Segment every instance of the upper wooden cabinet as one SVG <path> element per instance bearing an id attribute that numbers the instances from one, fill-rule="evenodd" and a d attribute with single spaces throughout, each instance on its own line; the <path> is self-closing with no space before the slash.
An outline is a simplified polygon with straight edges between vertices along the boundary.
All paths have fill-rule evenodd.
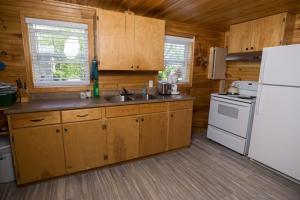
<path id="1" fill-rule="evenodd" d="M 100 70 L 129 70 L 133 69 L 133 55 L 134 33 L 134 15 L 99 9 L 97 9 L 97 55 L 100 62 Z"/>
<path id="2" fill-rule="evenodd" d="M 231 25 L 230 28 L 229 49 L 229 53 L 234 53 L 256 51 L 262 51 L 263 47 L 268 47 L 288 44 L 292 38 L 292 32 L 295 16 L 287 13 L 283 13 L 274 15 L 243 23 L 239 24 Z"/>
<path id="3" fill-rule="evenodd" d="M 165 35 L 165 21 L 156 19 L 138 16 L 131 13 L 121 13 L 107 10 L 97 9 L 97 55 L 100 62 L 99 69 L 102 70 L 145 70 L 152 71 L 163 70 L 164 37 Z"/>
<path id="4" fill-rule="evenodd" d="M 138 16 L 135 16 L 135 21 L 134 54 L 134 65 L 136 69 L 143 70 L 152 70 L 154 71 L 163 70 L 164 66 L 164 47 L 165 25 L 165 21 L 156 19 Z"/>

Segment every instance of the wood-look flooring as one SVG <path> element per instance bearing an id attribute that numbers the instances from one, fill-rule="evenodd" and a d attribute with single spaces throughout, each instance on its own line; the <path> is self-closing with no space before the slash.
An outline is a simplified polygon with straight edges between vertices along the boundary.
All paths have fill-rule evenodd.
<path id="1" fill-rule="evenodd" d="M 206 139 L 204 135 L 193 135 L 192 144 L 190 148 L 181 149 L 138 160 L 130 161 L 125 163 L 89 171 L 82 173 L 54 179 L 46 181 L 18 187 L 14 183 L 0 184 L 0 199 L 22 199 L 35 200 L 82 199 L 86 200 L 93 199 L 134 200 L 153 199 L 188 200 L 192 199 L 205 200 L 226 200 L 251 199 L 264 200 L 268 199 L 281 200 L 300 200 L 300 185 L 292 182 L 254 163 L 247 158 Z"/>

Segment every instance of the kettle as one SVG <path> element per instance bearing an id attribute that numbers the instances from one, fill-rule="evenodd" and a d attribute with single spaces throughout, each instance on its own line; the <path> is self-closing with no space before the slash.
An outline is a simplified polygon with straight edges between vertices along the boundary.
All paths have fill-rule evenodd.
<path id="1" fill-rule="evenodd" d="M 171 94 L 172 88 L 172 84 L 168 83 L 164 81 L 162 81 L 158 83 L 158 93 L 162 95 L 167 95 Z"/>

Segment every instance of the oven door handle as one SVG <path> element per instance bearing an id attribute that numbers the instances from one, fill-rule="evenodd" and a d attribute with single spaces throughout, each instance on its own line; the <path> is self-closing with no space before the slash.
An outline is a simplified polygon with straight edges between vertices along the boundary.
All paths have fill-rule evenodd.
<path id="1" fill-rule="evenodd" d="M 213 99 L 213 101 L 216 101 L 218 103 L 230 105 L 238 107 L 247 107 L 250 105 L 245 105 L 237 104 L 230 102 L 224 101 L 217 99 Z"/>

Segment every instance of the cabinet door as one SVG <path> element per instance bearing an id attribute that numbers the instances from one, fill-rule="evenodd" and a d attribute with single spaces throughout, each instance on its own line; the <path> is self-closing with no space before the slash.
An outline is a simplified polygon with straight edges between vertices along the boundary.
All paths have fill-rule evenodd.
<path id="1" fill-rule="evenodd" d="M 168 145 L 168 149 L 176 149 L 176 148 L 188 146 L 190 144 L 191 136 L 192 116 L 192 111 L 193 110 L 189 109 L 187 110 L 183 110 L 171 111 L 169 115 L 169 126 Z"/>
<path id="2" fill-rule="evenodd" d="M 65 164 L 63 144 L 62 133 L 60 125 L 53 125 L 49 126 L 43 126 L 39 127 L 25 128 L 17 129 L 13 130 L 14 144 L 16 155 L 16 159 L 20 176 L 20 183 L 22 184 L 30 182 L 48 178 L 61 175 L 65 173 Z"/>
<path id="3" fill-rule="evenodd" d="M 286 13 L 281 13 L 283 14 L 274 15 L 256 20 L 253 21 L 252 26 L 252 35 L 251 48 L 254 48 L 255 51 L 262 51 L 263 48 L 266 47 L 278 46 L 281 45 L 283 39 L 284 33 L 285 21 Z"/>
<path id="4" fill-rule="evenodd" d="M 97 44 L 99 47 L 97 51 L 100 52 L 100 65 L 100 70 L 129 70 L 133 69 L 133 53 L 134 31 L 134 15 L 98 9 L 97 13 L 98 17 L 98 27 L 97 34 L 99 37 Z"/>
<path id="5" fill-rule="evenodd" d="M 139 157 L 139 119 L 135 116 L 130 116 L 128 117 L 120 117 L 114 118 L 107 120 L 107 142 L 108 162 L 110 163 L 114 163 Z"/>
<path id="6" fill-rule="evenodd" d="M 230 26 L 230 32 L 229 49 L 229 53 L 232 53 L 245 52 L 249 50 L 250 44 L 252 39 L 251 36 L 251 22 L 248 22 L 244 23 L 233 25 Z"/>
<path id="7" fill-rule="evenodd" d="M 164 48 L 165 26 L 165 22 L 162 20 L 138 16 L 135 16 L 135 35 L 134 64 L 136 70 L 163 70 L 164 68 L 163 59 L 164 61 Z"/>
<path id="8" fill-rule="evenodd" d="M 66 160 L 66 168 L 68 173 L 70 173 L 82 170 L 98 167 L 104 165 L 104 158 L 106 147 L 106 132 L 103 128 L 100 120 L 94 120 L 96 121 L 79 122 L 67 124 L 63 125 L 65 152 Z"/>
<path id="9" fill-rule="evenodd" d="M 167 113 L 156 113 L 158 114 L 153 114 L 142 116 L 140 119 L 140 156 L 144 156 L 157 153 L 162 152 L 166 150 L 167 134 L 168 129 L 167 122 L 168 122 L 167 117 L 168 117 Z"/>

